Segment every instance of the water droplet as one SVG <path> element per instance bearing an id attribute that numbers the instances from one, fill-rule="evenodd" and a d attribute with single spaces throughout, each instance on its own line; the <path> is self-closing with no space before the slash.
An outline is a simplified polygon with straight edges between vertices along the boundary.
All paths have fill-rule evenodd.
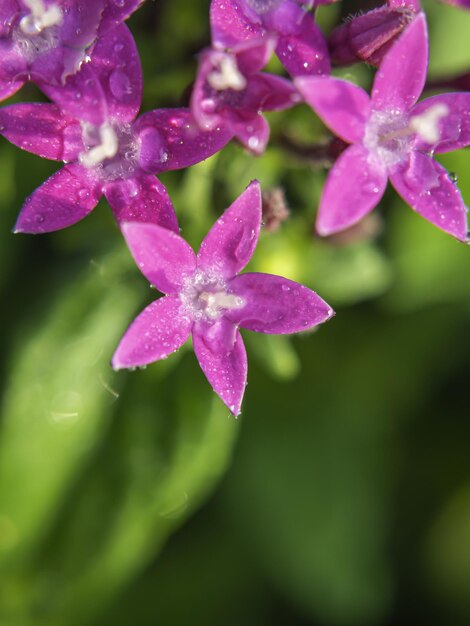
<path id="1" fill-rule="evenodd" d="M 258 138 L 254 136 L 253 136 L 248 139 L 248 147 L 252 150 L 256 150 L 259 146 L 260 143 Z"/>
<path id="2" fill-rule="evenodd" d="M 124 44 L 120 43 L 116 43 L 114 46 L 114 52 L 118 53 L 124 49 Z"/>
<path id="3" fill-rule="evenodd" d="M 110 89 L 114 97 L 118 100 L 123 100 L 132 93 L 132 87 L 130 79 L 124 71 L 120 70 L 116 70 L 111 73 L 109 80 Z"/>
<path id="4" fill-rule="evenodd" d="M 209 114 L 214 112 L 216 108 L 216 104 L 214 99 L 210 98 L 206 98 L 201 101 L 201 108 L 204 113 L 208 113 Z"/>
<path id="5" fill-rule="evenodd" d="M 90 194 L 88 189 L 84 188 L 78 191 L 78 194 L 79 198 L 83 200 L 88 198 Z"/>

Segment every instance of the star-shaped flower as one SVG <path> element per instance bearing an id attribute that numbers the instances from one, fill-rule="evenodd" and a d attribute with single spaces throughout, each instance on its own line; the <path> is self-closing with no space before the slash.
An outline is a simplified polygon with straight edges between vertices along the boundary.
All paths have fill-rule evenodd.
<path id="1" fill-rule="evenodd" d="M 39 83 L 60 85 L 64 83 L 67 77 L 76 73 L 83 62 L 89 59 L 92 46 L 96 38 L 124 20 L 138 7 L 142 0 L 1 0 L 0 5 L 0 100 L 7 98 L 17 91 L 28 79 Z"/>
<path id="2" fill-rule="evenodd" d="M 122 224 L 122 230 L 136 262 L 147 279 L 166 296 L 151 303 L 134 321 L 124 336 L 113 357 L 112 364 L 115 369 L 141 366 L 166 357 L 181 347 L 191 334 L 196 356 L 203 371 L 213 388 L 234 415 L 239 413 L 246 383 L 247 369 L 247 358 L 239 327 L 263 333 L 293 333 L 308 329 L 331 318 L 334 312 L 317 294 L 302 285 L 278 276 L 259 273 L 248 273 L 237 275 L 249 262 L 257 243 L 261 221 L 261 195 L 259 185 L 255 180 L 216 222 L 205 238 L 197 255 L 181 237 L 173 232 L 152 224 L 136 223 Z"/>
<path id="3" fill-rule="evenodd" d="M 280 60 L 292 76 L 329 73 L 330 68 L 328 51 L 324 37 L 314 20 L 313 15 L 306 10 L 314 5 L 312 0 L 212 0 L 210 12 L 213 46 L 224 49 L 231 47 L 240 41 L 272 35 L 277 37 L 276 53 Z M 328 0 L 316 4 L 329 4 Z"/>
<path id="4" fill-rule="evenodd" d="M 201 128 L 212 129 L 219 127 L 227 128 L 247 148 L 255 154 L 261 154 L 265 149 L 269 138 L 270 128 L 260 111 L 279 110 L 288 108 L 300 101 L 300 97 L 292 82 L 280 77 L 259 71 L 268 61 L 275 46 L 275 38 L 252 39 L 235 45 L 229 50 L 207 49 L 201 54 L 199 68 L 191 99 L 191 109 L 196 120 Z"/>
<path id="5" fill-rule="evenodd" d="M 298 78 L 296 84 L 306 100 L 329 127 L 344 140 L 352 144 L 341 155 L 330 172 L 322 194 L 316 226 L 320 235 L 328 235 L 347 228 L 361 219 L 377 205 L 385 190 L 388 177 L 397 191 L 412 208 L 433 224 L 462 241 L 467 241 L 467 210 L 458 189 L 443 167 L 431 155 L 459 149 L 470 144 L 470 93 L 448 93 L 429 98 L 416 104 L 425 83 L 428 54 L 425 16 L 421 13 L 404 32 L 384 58 L 375 78 L 371 97 L 360 88 L 346 81 L 334 78 Z"/>
<path id="6" fill-rule="evenodd" d="M 92 61 L 62 87 L 48 86 L 46 90 L 57 104 L 14 104 L 0 110 L 0 132 L 15 145 L 45 158 L 66 161 L 67 165 L 53 175 L 26 200 L 16 225 L 16 231 L 32 233 L 48 232 L 72 225 L 87 215 L 96 205 L 104 192 L 118 221 L 149 221 L 177 230 L 176 217 L 164 186 L 153 176 L 157 173 L 187 167 L 204 159 L 221 149 L 233 136 L 225 130 L 200 131 L 188 109 L 167 109 L 150 111 L 136 118 L 141 101 L 142 79 L 140 61 L 133 37 L 122 23 L 97 42 Z"/>

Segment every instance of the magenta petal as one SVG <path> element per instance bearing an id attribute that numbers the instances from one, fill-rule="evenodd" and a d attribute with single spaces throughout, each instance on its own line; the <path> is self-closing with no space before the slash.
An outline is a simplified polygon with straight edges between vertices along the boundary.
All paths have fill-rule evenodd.
<path id="1" fill-rule="evenodd" d="M 375 77 L 372 93 L 372 102 L 374 110 L 391 110 L 395 108 L 403 111 L 409 109 L 418 99 L 424 87 L 428 62 L 428 35 L 425 15 L 421 13 L 407 28 L 386 54 Z"/>
<path id="2" fill-rule="evenodd" d="M 16 46 L 12 46 L 10 41 L 2 41 L 0 38 L 0 101 L 4 100 L 18 91 L 23 85 L 27 76 L 27 64 L 23 56 L 19 54 Z"/>
<path id="3" fill-rule="evenodd" d="M 196 256 L 187 242 L 174 232 L 150 223 L 128 222 L 121 225 L 122 231 L 131 252 L 140 270 L 153 286 L 165 294 L 176 294 L 180 292 L 187 277 L 195 273 L 196 266 Z"/>
<path id="4" fill-rule="evenodd" d="M 365 124 L 369 116 L 370 108 L 370 100 L 368 94 L 361 88 L 345 80 L 327 77 L 300 77 L 295 80 L 295 84 L 307 102 L 330 129 L 337 135 L 346 141 L 352 143 L 362 140 L 364 132 Z"/>
<path id="5" fill-rule="evenodd" d="M 215 223 L 203 241 L 197 256 L 198 260 L 198 267 L 212 271 L 216 269 L 225 278 L 230 278 L 243 269 L 251 258 L 257 243 L 261 222 L 261 191 L 258 181 L 253 181 L 247 188 L 232 204 Z"/>
<path id="6" fill-rule="evenodd" d="M 133 127 L 136 135 L 141 143 L 141 166 L 148 172 L 156 173 L 188 167 L 207 158 L 223 148 L 233 137 L 233 133 L 226 129 L 218 128 L 208 131 L 204 131 L 199 128 L 189 110 L 182 108 L 154 110 L 144 114 L 137 119 Z"/>
<path id="7" fill-rule="evenodd" d="M 44 158 L 63 161 L 72 161 L 77 159 L 79 154 L 83 148 L 81 128 L 79 123 L 72 117 L 63 112 L 56 105 L 44 103 L 21 103 L 11 105 L 0 109 L 0 133 L 15 145 L 21 148 Z"/>
<path id="8" fill-rule="evenodd" d="M 139 54 L 133 37 L 126 25 L 120 24 L 111 30 L 104 36 L 100 37 L 93 50 L 91 66 L 97 75 L 103 88 L 107 106 L 107 117 L 123 122 L 131 122 L 137 115 L 140 108 L 142 96 L 142 72 Z"/>
<path id="9" fill-rule="evenodd" d="M 38 81 L 38 84 L 44 93 L 63 110 L 79 119 L 95 125 L 99 125 L 107 120 L 107 110 L 105 94 L 101 85 L 90 63 L 82 66 L 81 70 L 77 74 L 70 76 L 63 85 L 54 85 L 45 83 Z"/>
<path id="10" fill-rule="evenodd" d="M 356 223 L 372 210 L 379 202 L 385 190 L 387 182 L 387 176 L 385 170 L 378 165 L 373 165 L 370 161 L 369 152 L 361 145 L 353 145 L 346 149 L 338 159 L 328 175 L 320 202 L 316 225 L 317 232 L 321 235 L 326 236 L 345 229 Z"/>
<path id="11" fill-rule="evenodd" d="M 288 334 L 306 330 L 331 318 L 333 314 L 332 308 L 314 292 L 303 285 L 279 276 L 259 273 L 247 273 L 235 277 L 230 282 L 228 289 L 230 293 L 234 293 L 245 301 L 243 308 L 227 310 L 225 316 L 241 327 L 254 331 L 271 334 Z"/>
<path id="12" fill-rule="evenodd" d="M 15 232 L 21 232 L 34 234 L 55 231 L 72 225 L 84 218 L 97 204 L 101 195 L 101 185 L 80 165 L 72 163 L 64 167 L 48 179 L 26 199 L 15 226 Z"/>
<path id="13" fill-rule="evenodd" d="M 82 51 L 93 43 L 97 36 L 105 1 L 103 0 L 62 0 L 61 3 L 64 15 L 64 20 L 61 26 L 60 31 L 61 38 L 65 49 L 70 48 L 81 49 Z"/>
<path id="14" fill-rule="evenodd" d="M 298 31 L 292 34 L 287 34 L 280 37 L 276 50 L 277 55 L 291 76 L 297 76 L 317 74 L 318 75 L 330 73 L 330 68 L 329 55 L 325 38 L 315 22 L 313 16 L 309 14 L 305 14 L 301 27 Z"/>
<path id="15" fill-rule="evenodd" d="M 153 223 L 164 228 L 172 230 L 178 234 L 179 230 L 177 219 L 172 203 L 164 186 L 155 176 L 142 174 L 133 178 L 109 183 L 104 187 L 104 193 L 112 209 L 118 223 L 127 222 L 138 222 Z"/>
<path id="16" fill-rule="evenodd" d="M 411 112 L 412 116 L 421 115 L 431 107 L 438 105 L 448 108 L 448 114 L 444 116 L 439 120 L 438 125 L 440 138 L 438 142 L 434 144 L 427 143 L 423 140 L 418 138 L 414 145 L 414 149 L 436 153 L 444 153 L 459 149 L 470 145 L 470 93 L 461 93 L 447 93 L 429 98 L 418 103 Z"/>
<path id="17" fill-rule="evenodd" d="M 269 125 L 265 118 L 259 113 L 254 113 L 245 118 L 241 115 L 232 115 L 228 124 L 235 137 L 251 152 L 256 155 L 262 154 L 265 150 L 269 141 L 270 131 Z"/>
<path id="18" fill-rule="evenodd" d="M 266 73 L 258 73 L 250 77 L 244 96 L 244 106 L 253 108 L 253 110 L 273 111 L 284 110 L 302 101 L 295 87 L 291 81 L 275 75 Z"/>
<path id="19" fill-rule="evenodd" d="M 221 319 L 211 325 L 203 323 L 195 324 L 193 331 L 193 344 L 195 353 L 202 370 L 214 390 L 235 416 L 239 414 L 246 384 L 247 372 L 247 360 L 246 353 L 242 338 L 235 326 L 225 318 Z"/>
<path id="20" fill-rule="evenodd" d="M 142 5 L 144 0 L 106 0 L 99 31 L 100 36 L 112 28 L 113 28 L 124 21 L 135 11 Z"/>
<path id="21" fill-rule="evenodd" d="M 122 339 L 112 359 L 112 368 L 118 369 L 142 366 L 166 357 L 180 348 L 189 337 L 192 325 L 192 320 L 181 312 L 181 302 L 177 296 L 166 296 L 155 301 L 145 308 L 132 323 Z"/>
<path id="22" fill-rule="evenodd" d="M 467 211 L 460 193 L 458 189 L 444 168 L 430 157 L 414 151 L 410 163 L 397 169 L 390 175 L 391 182 L 397 191 L 410 206 L 423 217 L 434 225 L 462 241 L 467 241 Z"/>
<path id="23" fill-rule="evenodd" d="M 258 39 L 252 39 L 243 42 L 231 48 L 230 52 L 236 56 L 237 65 L 241 73 L 248 76 L 257 72 L 263 68 L 269 61 L 274 51 L 277 41 L 276 36 L 270 35 L 271 36 L 262 37 Z"/>
<path id="24" fill-rule="evenodd" d="M 242 8 L 240 4 L 237 0 L 212 0 L 210 10 L 210 19 L 213 45 L 220 48 L 227 48 L 232 47 L 238 42 L 261 36 L 264 31 L 261 23 L 257 24 L 249 20 Z"/>

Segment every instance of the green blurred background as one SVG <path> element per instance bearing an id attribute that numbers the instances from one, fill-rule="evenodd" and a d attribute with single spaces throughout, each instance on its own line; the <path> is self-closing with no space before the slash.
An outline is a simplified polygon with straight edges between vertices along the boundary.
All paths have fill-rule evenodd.
<path id="1" fill-rule="evenodd" d="M 271 116 L 272 141 L 265 155 L 255 160 L 235 144 L 201 165 L 162 177 L 174 202 L 185 237 L 196 247 L 215 218 L 256 177 L 265 189 L 282 186 L 292 215 L 276 232 L 264 232 L 249 269 L 283 274 L 316 289 L 337 311 L 337 317 L 316 332 L 291 338 L 244 334 L 249 356 L 249 383 L 241 417 L 236 421 L 208 386 L 188 345 L 169 359 L 141 371 L 113 373 L 108 362 L 129 321 L 155 296 L 133 263 L 105 202 L 81 223 L 65 231 L 36 237 L 9 233 L 24 198 L 58 167 L 0 142 L 0 166 L 1 414 L 0 433 L 0 626 L 221 626 L 469 625 L 470 619 L 470 421 L 467 386 L 470 360 L 470 250 L 423 221 L 388 190 L 375 219 L 354 233 L 325 242 L 312 237 L 312 223 L 325 175 L 311 147 L 328 139 L 327 131 L 306 106 Z M 145 80 L 144 109 L 185 104 L 196 69 L 196 51 L 209 44 L 208 1 L 160 0 L 148 2 L 129 22 L 142 56 Z M 431 77 L 470 68 L 470 14 L 430 0 L 426 5 L 431 33 Z M 442 157 L 470 204 L 470 150 Z M 326 32 L 358 4 L 323 8 L 319 17 Z M 337 73 L 368 87 L 374 74 L 359 65 Z M 26 87 L 15 100 L 39 98 L 33 87 Z"/>

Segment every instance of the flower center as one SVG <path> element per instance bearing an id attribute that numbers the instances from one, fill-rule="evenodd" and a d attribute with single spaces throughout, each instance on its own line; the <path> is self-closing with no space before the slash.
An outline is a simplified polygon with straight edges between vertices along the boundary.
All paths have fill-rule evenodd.
<path id="1" fill-rule="evenodd" d="M 108 121 L 98 127 L 85 122 L 82 125 L 82 137 L 85 149 L 79 156 L 79 162 L 88 169 L 97 169 L 104 180 L 126 179 L 133 175 L 136 167 L 138 152 L 138 147 L 130 126 L 126 125 L 120 126 L 113 125 Z"/>
<path id="2" fill-rule="evenodd" d="M 194 321 L 214 321 L 220 318 L 226 310 L 242 308 L 245 304 L 245 300 L 241 297 L 227 291 L 227 285 L 220 277 L 197 270 L 194 275 L 186 279 L 183 289 L 180 294 L 180 299 L 186 309 Z"/>
<path id="3" fill-rule="evenodd" d="M 46 29 L 51 27 L 61 25 L 63 18 L 62 10 L 58 5 L 52 4 L 46 7 L 42 0 L 22 0 L 30 12 L 21 19 L 19 26 L 21 31 L 27 36 L 33 36 L 41 33 Z"/>
<path id="4" fill-rule="evenodd" d="M 384 111 L 373 111 L 366 128 L 364 139 L 364 145 L 375 159 L 388 168 L 405 161 L 411 149 L 412 142 L 416 135 L 429 144 L 439 143 L 440 135 L 439 122 L 450 113 L 448 107 L 442 103 L 437 103 L 419 115 L 409 117 L 404 113 L 398 110 Z"/>
<path id="5" fill-rule="evenodd" d="M 236 91 L 242 91 L 247 85 L 246 79 L 239 70 L 237 64 L 236 59 L 233 55 L 227 54 L 222 54 L 214 63 L 215 69 L 207 75 L 207 81 L 212 88 L 217 91 L 222 91 L 228 89 L 232 89 Z"/>

